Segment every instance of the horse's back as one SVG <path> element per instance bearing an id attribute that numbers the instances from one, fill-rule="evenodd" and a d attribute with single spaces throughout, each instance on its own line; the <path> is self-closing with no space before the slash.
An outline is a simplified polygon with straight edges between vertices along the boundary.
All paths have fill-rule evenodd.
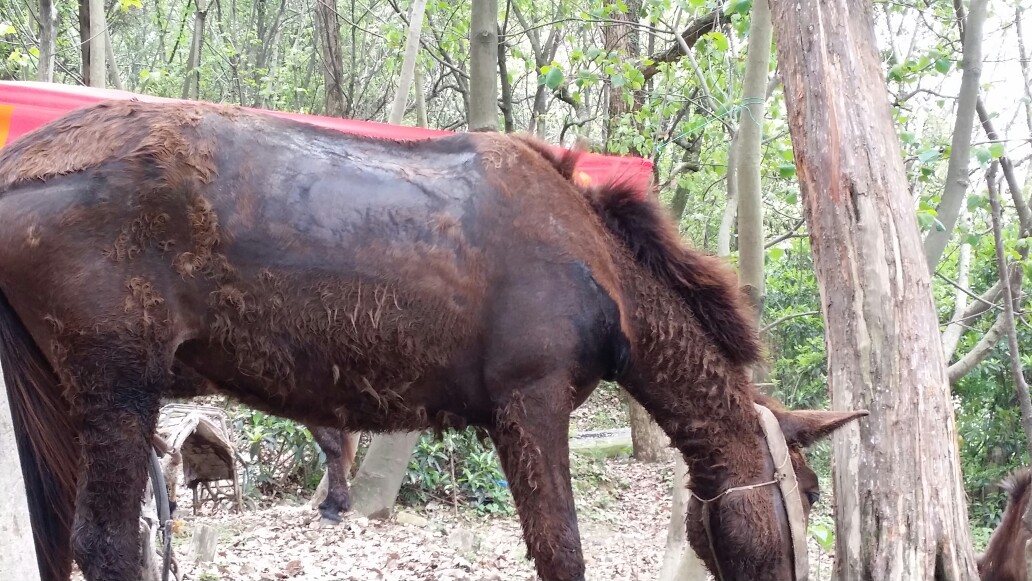
<path id="1" fill-rule="evenodd" d="M 596 321 L 613 319 L 612 299 L 594 299 L 600 284 L 617 301 L 607 249 L 586 201 L 543 157 L 503 135 L 461 135 L 413 143 L 393 143 L 361 138 L 219 106 L 112 103 L 75 113 L 13 144 L 0 155 L 0 241 L 19 241 L 0 254 L 0 288 L 37 321 L 55 320 L 65 335 L 102 332 L 122 344 L 136 343 L 180 358 L 217 384 L 253 402 L 282 400 L 281 412 L 297 417 L 314 410 L 338 416 L 340 408 L 373 424 L 414 427 L 426 422 L 425 414 L 457 402 L 475 409 L 486 360 L 499 360 L 494 376 L 562 357 L 597 341 Z M 40 322 L 41 345 L 63 340 Z M 91 152 L 71 151 L 88 138 L 96 143 Z"/>

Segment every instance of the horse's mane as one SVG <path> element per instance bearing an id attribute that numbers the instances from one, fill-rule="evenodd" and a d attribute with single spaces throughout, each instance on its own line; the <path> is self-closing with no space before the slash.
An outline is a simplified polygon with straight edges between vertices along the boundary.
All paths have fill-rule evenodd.
<path id="1" fill-rule="evenodd" d="M 582 191 L 609 231 L 624 244 L 638 263 L 679 295 L 728 359 L 735 364 L 751 364 L 761 359 L 761 347 L 747 298 L 738 284 L 736 275 L 722 259 L 687 247 L 665 209 L 654 197 L 626 180 L 617 180 L 601 185 L 579 185 L 574 178 L 576 166 L 582 151 L 578 148 L 560 151 L 532 137 L 520 135 L 518 138 L 549 161 L 557 171 Z"/>

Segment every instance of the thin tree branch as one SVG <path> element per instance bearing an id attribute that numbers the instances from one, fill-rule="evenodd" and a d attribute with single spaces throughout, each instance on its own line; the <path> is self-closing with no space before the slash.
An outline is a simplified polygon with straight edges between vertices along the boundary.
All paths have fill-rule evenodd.
<path id="1" fill-rule="evenodd" d="M 1003 245 L 1001 218 L 1002 212 L 994 177 L 997 166 L 995 162 L 988 172 L 992 177 L 987 175 L 988 192 L 991 209 L 998 270 L 1004 293 L 1004 306 L 1003 319 L 1011 358 L 1011 368 L 1022 419 L 1022 424 L 1026 437 L 1026 445 L 1032 451 L 1032 402 L 1029 395 L 1029 388 L 1023 374 L 1014 317 L 1014 306 L 1012 289 L 1009 280 L 1009 270 Z"/>
<path id="2" fill-rule="evenodd" d="M 792 227 L 790 231 L 769 241 L 764 244 L 764 248 L 767 249 L 772 247 L 786 240 L 797 236 L 796 232 L 805 224 L 805 219 L 801 219 Z"/>
<path id="3" fill-rule="evenodd" d="M 935 272 L 935 276 L 946 282 L 957 290 L 971 298 L 984 304 L 987 307 L 983 311 L 991 309 L 1000 309 L 999 305 L 997 305 L 975 294 L 939 272 Z"/>
<path id="4" fill-rule="evenodd" d="M 793 319 L 811 316 L 818 316 L 822 313 L 819 311 L 810 311 L 786 315 L 761 328 L 759 332 L 762 334 L 788 321 Z"/>

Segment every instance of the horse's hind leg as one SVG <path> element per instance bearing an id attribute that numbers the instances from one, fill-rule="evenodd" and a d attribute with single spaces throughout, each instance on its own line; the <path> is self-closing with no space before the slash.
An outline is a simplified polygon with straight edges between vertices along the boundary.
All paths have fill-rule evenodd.
<path id="1" fill-rule="evenodd" d="M 553 377 L 544 379 L 518 392 L 498 410 L 491 434 L 515 501 L 529 552 L 535 563 L 539 577 L 544 581 L 583 581 L 585 572 L 570 478 L 568 435 L 569 415 L 572 402 L 564 402 L 564 396 L 570 392 L 568 380 Z"/>
<path id="2" fill-rule="evenodd" d="M 77 503 L 73 528 L 72 547 L 77 562 L 87 581 L 139 581 L 141 573 L 140 511 L 142 495 L 146 485 L 149 448 L 159 409 L 161 392 L 171 380 L 169 365 L 159 361 L 161 356 L 137 346 L 114 341 L 103 347 L 76 345 L 69 349 L 63 368 L 73 409 L 79 420 L 83 460 L 77 493 Z"/>
<path id="3" fill-rule="evenodd" d="M 348 477 L 355 455 L 357 447 L 358 434 L 351 433 L 345 430 L 321 427 L 310 427 L 313 437 L 326 456 L 327 485 L 327 493 L 325 498 L 319 505 L 321 517 L 333 523 L 340 522 L 342 513 L 350 510 L 350 500 L 348 484 Z"/>

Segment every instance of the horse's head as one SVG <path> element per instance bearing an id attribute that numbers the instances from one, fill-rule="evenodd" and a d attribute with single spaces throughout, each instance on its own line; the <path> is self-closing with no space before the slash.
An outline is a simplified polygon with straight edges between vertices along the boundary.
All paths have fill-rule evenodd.
<path id="1" fill-rule="evenodd" d="M 805 449 L 851 421 L 867 415 L 867 410 L 840 412 L 785 409 L 775 402 L 764 397 L 756 408 L 760 423 L 759 430 L 743 430 L 741 435 L 755 434 L 756 445 L 735 448 L 743 452 L 759 450 L 763 461 L 729 454 L 720 476 L 697 486 L 694 478 L 687 513 L 687 534 L 689 542 L 718 581 L 746 580 L 757 581 L 800 581 L 807 578 L 806 531 L 811 508 L 819 499 L 818 478 L 802 456 Z"/>

